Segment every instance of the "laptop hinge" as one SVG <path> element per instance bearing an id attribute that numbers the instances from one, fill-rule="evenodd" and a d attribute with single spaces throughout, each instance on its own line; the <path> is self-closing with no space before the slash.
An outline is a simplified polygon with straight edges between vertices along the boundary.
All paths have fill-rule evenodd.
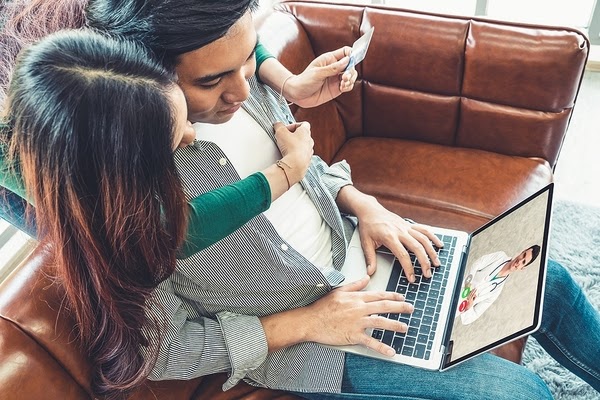
<path id="1" fill-rule="evenodd" d="M 443 364 L 444 367 L 446 365 L 451 361 L 452 357 L 451 359 L 452 354 L 454 341 L 452 340 L 450 340 L 447 347 L 441 351 L 445 351 L 443 359 L 444 359 Z"/>

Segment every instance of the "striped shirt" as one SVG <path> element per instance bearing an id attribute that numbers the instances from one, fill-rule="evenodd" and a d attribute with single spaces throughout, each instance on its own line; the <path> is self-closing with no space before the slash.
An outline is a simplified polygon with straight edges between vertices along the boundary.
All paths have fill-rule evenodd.
<path id="1" fill-rule="evenodd" d="M 344 161 L 329 166 L 315 155 L 302 184 L 320 214 L 331 228 L 333 267 L 320 267 L 312 264 L 281 238 L 265 216 L 261 213 L 232 234 L 193 256 L 178 261 L 177 268 L 170 278 L 160 284 L 155 292 L 152 313 L 160 316 L 164 323 L 157 360 L 149 378 L 154 380 L 173 379 L 187 379 L 220 372 L 229 372 L 229 378 L 223 386 L 224 391 L 243 379 L 250 384 L 277 389 L 296 391 L 336 392 L 340 390 L 343 371 L 344 353 L 312 342 L 301 343 L 269 354 L 266 339 L 259 317 L 307 305 L 322 297 L 345 278 L 339 271 L 345 260 L 347 244 L 354 228 L 351 219 L 341 215 L 335 201 L 339 189 L 351 183 L 349 165 Z M 239 176 L 220 148 L 210 142 L 197 141 L 196 145 L 180 149 L 174 155 L 187 196 L 194 197 L 218 187 L 240 180 Z M 250 78 L 250 97 L 242 106 L 274 140 L 273 122 L 293 120 L 289 108 L 278 100 L 278 93 Z"/>

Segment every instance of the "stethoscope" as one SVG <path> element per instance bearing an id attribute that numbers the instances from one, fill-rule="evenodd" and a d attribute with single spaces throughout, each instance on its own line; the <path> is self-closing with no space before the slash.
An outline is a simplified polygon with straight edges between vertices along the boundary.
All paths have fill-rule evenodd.
<path id="1" fill-rule="evenodd" d="M 508 276 L 506 276 L 500 279 L 494 277 L 499 269 L 511 260 L 509 259 L 499 264 L 492 272 L 488 274 L 488 281 L 492 287 L 489 293 L 493 292 L 494 290 L 506 280 Z M 462 301 L 459 306 L 459 312 L 463 312 L 468 304 L 466 299 L 471 291 L 470 285 L 474 276 L 470 273 L 465 280 L 465 286 L 461 294 Z M 484 269 L 488 268 L 493 263 L 488 263 Z"/>
<path id="2" fill-rule="evenodd" d="M 499 279 L 495 276 L 496 275 L 496 271 L 506 264 L 507 263 L 511 261 L 512 260 L 507 260 L 499 264 L 489 275 L 488 273 L 488 277 L 491 277 L 491 280 L 488 280 L 491 285 L 493 285 L 492 290 L 491 288 L 490 293 L 492 292 L 508 278 L 508 276 L 503 277 L 499 282 L 495 282 Z M 494 276 L 492 277 L 492 273 Z M 488 266 L 490 265 L 489 263 Z"/>

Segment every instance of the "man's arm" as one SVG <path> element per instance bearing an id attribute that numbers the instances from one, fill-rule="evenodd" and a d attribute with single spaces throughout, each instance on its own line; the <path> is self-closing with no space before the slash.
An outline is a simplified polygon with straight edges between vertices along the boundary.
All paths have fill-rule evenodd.
<path id="1" fill-rule="evenodd" d="M 410 313 L 414 310 L 412 305 L 404 302 L 404 296 L 394 292 L 366 292 L 362 291 L 368 284 L 369 278 L 367 277 L 334 290 L 322 298 L 307 306 L 268 316 L 261 318 L 270 353 L 295 344 L 306 341 L 329 345 L 346 345 L 359 344 L 385 355 L 390 356 L 395 355 L 395 350 L 366 334 L 366 330 L 372 328 L 383 329 L 402 332 L 406 332 L 408 327 L 403 323 L 379 316 L 385 313 Z"/>
<path id="2" fill-rule="evenodd" d="M 394 253 L 401 263 L 409 280 L 414 281 L 414 269 L 407 250 L 412 251 L 417 257 L 424 270 L 424 274 L 430 274 L 429 269 L 431 259 L 434 266 L 439 266 L 439 260 L 431 242 L 439 247 L 443 247 L 443 243 L 424 225 L 418 224 L 412 224 L 386 209 L 372 196 L 367 195 L 361 192 L 352 185 L 350 165 L 344 160 L 329 166 L 317 156 L 313 156 L 313 164 L 322 182 L 336 202 L 340 212 L 353 215 L 358 218 L 362 246 L 365 256 L 369 275 L 374 274 L 376 267 L 376 259 L 375 250 L 383 244 Z"/>
<path id="3" fill-rule="evenodd" d="M 251 370 L 255 369 L 265 360 L 268 351 L 267 344 L 262 325 L 257 317 L 224 312 L 217 315 L 217 319 L 202 317 L 191 319 L 181 300 L 175 292 L 171 281 L 167 279 L 155 289 L 150 306 L 150 317 L 160 322 L 161 329 L 159 335 L 148 333 L 151 343 L 158 346 L 156 361 L 148 378 L 152 380 L 164 380 L 175 379 L 184 380 L 220 372 L 230 372 L 230 377 L 224 385 L 224 390 L 233 386 Z M 151 357 L 150 351 L 142 347 L 145 358 Z"/>
<path id="4" fill-rule="evenodd" d="M 375 328 L 406 332 L 407 325 L 378 315 L 385 313 L 411 313 L 413 308 L 400 294 L 392 292 L 361 292 L 368 283 L 366 278 L 333 291 L 310 305 L 259 318 L 227 312 L 217 313 L 217 319 L 202 317 L 190 319 L 170 280 L 163 281 L 154 293 L 151 316 L 160 322 L 163 329 L 160 333 L 160 340 L 149 332 L 150 341 L 158 346 L 158 357 L 149 377 L 150 380 L 187 379 L 219 372 L 230 372 L 230 376 L 223 387 L 224 391 L 231 388 L 249 372 L 261 365 L 269 353 L 306 341 L 335 345 L 361 344 L 387 355 L 395 354 L 392 348 L 376 340 L 365 333 L 367 328 Z M 150 353 L 142 347 L 146 357 L 150 357 Z"/>
<path id="5" fill-rule="evenodd" d="M 409 280 L 414 281 L 414 268 L 410 259 L 409 251 L 416 255 L 423 269 L 423 274 L 427 277 L 431 276 L 430 265 L 439 266 L 439 260 L 431 242 L 441 248 L 443 244 L 425 225 L 413 224 L 386 209 L 372 196 L 367 195 L 350 185 L 346 185 L 339 190 L 336 201 L 341 212 L 355 215 L 358 219 L 362 246 L 370 274 L 374 273 L 376 266 L 375 249 L 383 245 L 392 251 L 400 262 Z"/>

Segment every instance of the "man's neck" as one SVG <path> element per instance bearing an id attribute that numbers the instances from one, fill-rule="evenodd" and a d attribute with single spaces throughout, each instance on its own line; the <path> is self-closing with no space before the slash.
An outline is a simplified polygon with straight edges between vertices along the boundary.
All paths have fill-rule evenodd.
<path id="1" fill-rule="evenodd" d="M 508 261 L 503 265 L 503 266 L 496 276 L 499 277 L 503 277 L 507 276 L 511 273 L 510 268 L 510 264 L 511 266 L 512 259 Z"/>

